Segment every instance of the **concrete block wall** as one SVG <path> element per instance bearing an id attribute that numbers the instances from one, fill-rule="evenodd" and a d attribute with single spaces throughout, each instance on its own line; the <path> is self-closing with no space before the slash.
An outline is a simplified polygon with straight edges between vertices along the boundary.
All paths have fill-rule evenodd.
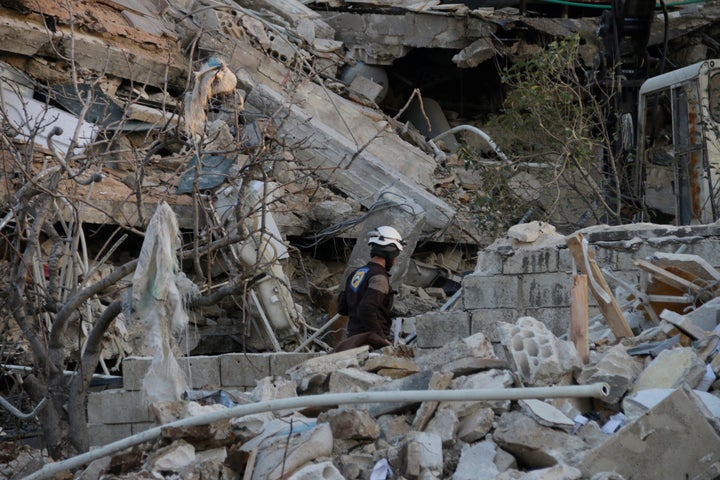
<path id="1" fill-rule="evenodd" d="M 481 332 L 493 343 L 499 342 L 496 326 L 498 322 L 514 323 L 521 316 L 531 316 L 542 322 L 558 337 L 567 333 L 570 315 L 570 292 L 573 270 L 573 257 L 562 238 L 543 248 L 522 245 L 511 241 L 499 242 L 481 252 L 474 272 L 463 278 L 461 310 L 416 316 L 417 348 L 429 349 L 462 338 L 469 326 L 469 335 Z M 643 273 L 631 263 L 636 259 L 644 259 L 657 252 L 695 254 L 717 268 L 720 263 L 720 224 L 680 227 L 662 226 L 650 224 L 636 224 L 613 227 L 605 226 L 588 228 L 580 232 L 589 243 L 600 268 L 609 268 L 614 275 L 634 286 L 639 286 Z M 595 300 L 590 293 L 589 300 L 591 317 L 599 313 Z M 615 287 L 613 280 L 606 279 L 611 288 Z"/>
<path id="2" fill-rule="evenodd" d="M 144 406 L 141 389 L 143 379 L 153 360 L 149 357 L 129 357 L 123 360 L 123 388 L 92 392 L 88 394 L 87 411 L 88 428 L 91 446 L 100 446 L 141 432 L 155 426 L 149 412 Z M 257 381 L 267 376 L 278 376 L 289 378 L 286 372 L 292 367 L 322 353 L 231 353 L 215 356 L 182 357 L 178 360 L 186 373 L 187 378 L 193 390 L 203 390 L 250 391 L 257 385 Z"/>

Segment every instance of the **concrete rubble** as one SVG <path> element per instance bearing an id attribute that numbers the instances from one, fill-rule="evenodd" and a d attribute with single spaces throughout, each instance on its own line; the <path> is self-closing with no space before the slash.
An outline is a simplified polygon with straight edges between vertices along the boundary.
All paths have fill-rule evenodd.
<path id="1" fill-rule="evenodd" d="M 282 374 L 258 379 L 253 389 L 223 389 L 232 401 L 223 405 L 208 390 L 206 400 L 153 403 L 150 418 L 156 426 L 210 412 L 275 399 L 353 392 L 474 389 L 510 391 L 536 385 L 552 386 L 605 382 L 611 390 L 601 398 L 540 398 L 516 400 L 419 402 L 407 397 L 406 402 L 315 407 L 253 414 L 191 427 L 163 429 L 160 438 L 141 447 L 147 453 L 128 460 L 127 453 L 117 453 L 76 472 L 76 478 L 92 479 L 111 474 L 116 478 L 175 475 L 179 478 L 236 478 L 269 479 L 289 478 L 366 479 L 591 479 L 716 478 L 720 473 L 720 381 L 710 381 L 706 391 L 696 390 L 707 371 L 716 374 L 720 348 L 702 352 L 705 344 L 671 328 L 661 330 L 648 319 L 636 336 L 619 341 L 602 336 L 593 340 L 589 364 L 581 365 L 572 342 L 558 337 L 530 317 L 520 317 L 514 322 L 499 323 L 496 343 L 480 332 L 430 350 L 390 347 L 374 352 L 365 347 L 334 354 L 321 354 L 292 365 Z M 654 340 L 681 334 L 683 341 L 658 353 L 628 354 L 651 335 Z M 717 319 L 713 331 L 705 331 L 702 341 L 720 335 Z M 125 375 L 141 375 L 136 368 Z M 528 366 L 547 366 L 541 371 Z"/>
<path id="2" fill-rule="evenodd" d="M 122 438 L 183 419 L 199 418 L 237 406 L 326 394 L 390 391 L 514 390 L 532 386 L 607 383 L 611 391 L 601 399 L 566 398 L 478 401 L 415 401 L 410 397 L 402 402 L 284 409 L 180 427 L 163 427 L 159 438 L 127 451 L 111 453 L 74 472 L 77 478 L 98 478 L 110 474 L 118 478 L 176 475 L 183 478 L 392 478 L 453 478 L 654 478 L 661 477 L 716 478 L 718 467 L 720 382 L 716 382 L 719 326 L 714 314 L 691 329 L 676 317 L 658 324 L 648 314 L 633 330 L 634 336 L 617 340 L 609 329 L 592 335 L 589 363 L 581 365 L 572 339 L 555 333 L 532 317 L 522 315 L 513 322 L 496 322 L 496 334 L 452 332 L 456 339 L 439 345 L 429 341 L 450 318 L 461 322 L 462 310 L 422 314 L 428 325 L 417 319 L 419 347 L 400 346 L 372 352 L 366 347 L 335 354 L 235 354 L 218 357 L 191 357 L 192 362 L 180 363 L 196 370 L 187 400 L 154 402 L 145 411 L 138 395 L 150 358 L 125 359 L 124 390 L 108 390 L 91 395 L 88 407 L 89 420 L 107 431 L 123 422 L 130 428 Z M 686 272 L 701 270 L 716 275 L 711 263 L 684 254 L 677 257 L 656 252 L 644 258 L 659 258 L 666 269 L 677 259 Z M 655 247 L 664 248 L 656 226 L 650 235 L 629 227 L 605 230 L 605 239 L 643 235 Z M 35 456 L 20 456 L 7 463 L 3 476 L 30 472 L 42 465 Z M 557 248 L 571 237 L 539 238 L 535 247 L 509 239 L 518 255 L 527 246 L 529 253 Z M 690 237 L 694 243 L 709 228 L 699 227 Z M 673 229 L 671 246 L 676 249 L 680 229 Z M 507 250 L 501 242 L 484 253 Z M 666 342 L 662 350 L 644 345 Z M 113 441 L 108 437 L 95 448 Z M 595 249 L 604 243 L 595 239 Z M 604 323 L 600 316 L 592 323 Z"/>
<path id="3" fill-rule="evenodd" d="M 720 343 L 718 225 L 673 228 L 648 225 L 583 229 L 601 267 L 611 267 L 621 282 L 606 274 L 619 307 L 612 311 L 596 299 L 587 305 L 593 318 L 573 318 L 569 278 L 577 273 L 576 261 L 567 244 L 580 232 L 566 237 L 546 222 L 519 224 L 472 257 L 446 246 L 419 259 L 401 258 L 392 286 L 423 298 L 423 309 L 399 303 L 403 343 L 377 351 L 364 348 L 329 354 L 318 341 L 307 351 L 283 351 L 284 344 L 297 346 L 297 325 L 284 325 L 287 338 L 266 331 L 265 345 L 240 352 L 228 311 L 215 304 L 192 320 L 195 326 L 231 346 L 204 356 L 200 337 L 185 338 L 197 355 L 178 356 L 178 364 L 188 375 L 186 398 L 146 403 L 141 386 L 153 360 L 124 344 L 112 356 L 122 362 L 122 387 L 93 392 L 88 399 L 88 422 L 95 450 L 160 427 L 159 437 L 104 455 L 73 471 L 72 478 L 291 479 L 456 479 L 595 479 L 718 478 L 720 474 Z M 516 12 L 493 12 L 440 2 L 314 2 L 317 12 L 301 2 L 261 0 L 232 3 L 195 1 L 146 2 L 125 0 L 105 14 L 105 31 L 98 29 L 90 2 L 78 2 L 77 63 L 85 72 L 100 71 L 114 80 L 103 86 L 114 100 L 130 98 L 119 85 L 132 79 L 149 90 L 140 95 L 154 106 L 134 107 L 120 146 L 131 150 L 138 137 L 161 125 L 182 125 L 190 139 L 212 131 L 208 150 L 226 150 L 238 134 L 245 148 L 226 167 L 241 170 L 271 134 L 288 147 L 273 159 L 275 179 L 259 186 L 277 188 L 272 214 L 254 220 L 274 227 L 272 238 L 302 237 L 364 212 L 364 222 L 399 222 L 413 252 L 424 241 L 474 243 L 480 235 L 464 217 L 465 195 L 476 186 L 467 172 L 454 176 L 448 197 L 435 174 L 453 148 L 450 139 L 442 152 L 377 109 L 385 94 L 383 79 L 368 73 L 338 82 L 346 63 L 389 64 L 412 48 L 452 48 L 460 51 L 452 61 L 462 68 L 475 67 L 495 55 L 494 35 L 499 28 L 577 31 L 579 22 L 524 21 Z M 12 71 L 14 98 L 32 99 L 35 85 L 24 85 L 23 70 L 45 81 L 58 75 L 60 55 L 48 46 L 48 37 L 61 37 L 67 22 L 48 33 L 37 10 L 39 2 L 59 19 L 66 15 L 59 2 L 26 0 L 0 10 L 0 47 L 3 71 Z M 412 397 L 386 402 L 282 408 L 182 427 L 167 424 L 224 412 L 231 408 L 320 395 L 416 391 L 516 391 L 526 388 L 600 384 L 610 389 L 603 397 L 420 401 Z M 140 178 L 120 161 L 110 168 L 102 192 L 83 190 L 97 208 L 82 210 L 83 222 L 101 224 L 122 217 L 131 228 L 143 227 L 160 202 L 128 203 Z M 204 103 L 193 126 L 179 120 L 179 99 L 167 93 L 184 91 L 187 81 L 185 48 L 193 46 L 212 61 L 191 76 L 197 80 L 211 72 L 218 88 L 220 75 L 230 83 L 228 104 L 207 116 Z M 190 160 L 169 150 L 152 159 L 164 167 L 146 182 L 166 194 L 185 229 L 194 217 L 189 198 L 174 193 L 188 180 L 177 174 Z M 29 448 L 5 452 L 0 441 L 0 478 L 22 478 L 54 464 Z M 319 284 L 336 285 L 346 266 L 312 265 Z M 425 33 L 396 43 L 388 40 L 420 21 Z M 242 110 L 250 121 L 235 132 L 226 109 Z M 337 8 L 347 3 L 379 8 L 370 15 Z M 278 246 L 276 278 L 292 270 Z M 335 289 L 307 289 L 305 295 L 334 299 Z M 358 237 L 363 222 L 356 222 L 342 232 L 347 240 Z M 584 325 L 584 336 L 569 330 L 573 321 Z M 226 202 L 241 202 L 230 185 Z M 359 245 L 350 264 L 367 256 Z M 299 82 L 296 71 L 316 72 Z M 210 88 L 193 99 L 210 100 Z M 452 299 L 436 280 L 452 287 Z"/>

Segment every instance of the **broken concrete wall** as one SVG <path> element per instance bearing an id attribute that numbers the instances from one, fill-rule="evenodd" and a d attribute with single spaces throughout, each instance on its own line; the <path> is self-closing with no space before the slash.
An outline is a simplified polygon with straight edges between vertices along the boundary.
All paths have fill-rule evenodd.
<path id="1" fill-rule="evenodd" d="M 414 48 L 438 48 L 463 49 L 479 38 L 489 37 L 498 27 L 482 18 L 468 16 L 458 16 L 446 13 L 422 14 L 408 12 L 400 16 L 375 13 L 328 12 L 325 19 L 337 32 L 336 38 L 344 43 L 350 56 L 356 60 L 375 65 L 389 65 L 396 59 L 402 57 Z"/>
<path id="2" fill-rule="evenodd" d="M 216 356 L 204 356 L 182 357 L 177 360 L 189 379 L 190 388 L 207 396 L 219 392 L 247 392 L 257 387 L 260 380 L 267 377 L 290 379 L 287 373 L 288 369 L 321 354 L 315 353 L 234 353 Z M 87 414 L 90 445 L 100 446 L 143 431 L 154 426 L 147 409 L 143 407 L 141 387 L 142 381 L 153 360 L 149 357 L 128 357 L 123 362 L 123 388 L 91 392 L 88 396 Z"/>
<path id="3" fill-rule="evenodd" d="M 454 324 L 452 328 L 443 327 L 437 322 L 427 322 L 421 318 L 417 323 L 418 347 L 431 348 L 441 339 L 445 342 L 470 334 L 481 333 L 494 342 L 499 342 L 497 326 L 500 322 L 514 323 L 519 317 L 532 316 L 544 323 L 552 333 L 560 337 L 568 332 L 570 313 L 570 293 L 573 270 L 573 258 L 565 243 L 565 237 L 555 234 L 537 237 L 534 242 L 524 242 L 511 238 L 501 239 L 480 253 L 475 271 L 464 277 L 462 284 L 462 303 L 442 317 Z M 649 224 L 636 224 L 624 226 L 599 226 L 582 230 L 595 254 L 596 261 L 601 268 L 608 268 L 618 277 L 635 286 L 641 281 L 641 273 L 633 264 L 633 260 L 647 258 L 657 252 L 683 252 L 701 257 L 714 267 L 720 265 L 720 226 L 715 224 L 702 226 L 668 227 Z M 598 314 L 597 302 L 590 296 L 590 316 Z M 614 287 L 612 279 L 607 282 Z"/>

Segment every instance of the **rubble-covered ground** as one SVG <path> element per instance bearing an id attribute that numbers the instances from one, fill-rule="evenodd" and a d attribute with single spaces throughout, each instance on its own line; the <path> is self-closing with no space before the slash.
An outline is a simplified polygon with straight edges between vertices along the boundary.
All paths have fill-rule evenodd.
<path id="1" fill-rule="evenodd" d="M 582 363 L 572 342 L 556 338 L 543 324 L 528 316 L 498 326 L 502 347 L 499 351 L 480 333 L 418 356 L 407 345 L 370 352 L 367 347 L 313 358 L 289 370 L 287 377 L 264 377 L 251 392 L 207 390 L 194 392 L 195 400 L 156 402 L 150 408 L 158 428 L 147 441 L 136 440 L 110 451 L 95 450 L 96 455 L 73 473 L 74 478 L 238 478 L 271 479 L 287 478 L 366 479 L 572 479 L 717 478 L 720 449 L 720 381 L 715 380 L 720 366 L 718 332 L 706 332 L 698 339 L 689 324 L 679 330 L 668 322 L 646 329 L 634 337 L 612 342 L 607 334 L 596 336 L 587 365 Z M 44 462 L 38 450 L 16 449 L 1 473 L 7 478 L 34 470 Z M 483 401 L 460 396 L 452 400 L 418 401 L 418 392 L 453 392 L 494 394 Z M 409 392 L 389 403 L 367 403 L 367 393 Z M 518 399 L 514 393 L 546 387 L 537 394 Z M 316 402 L 329 394 L 345 394 L 345 398 Z M 249 415 L 242 412 L 245 407 L 254 408 Z M 182 424 L 193 417 L 193 425 Z"/>
<path id="2" fill-rule="evenodd" d="M 478 173 L 466 169 L 451 140 L 433 142 L 396 115 L 415 89 L 441 83 L 441 93 L 461 90 L 457 84 L 444 84 L 442 62 L 449 48 L 460 51 L 452 66 L 481 66 L 472 80 L 494 78 L 496 52 L 515 59 L 532 55 L 548 37 L 592 32 L 596 19 L 527 17 L 516 9 L 485 9 L 441 2 L 313 2 L 317 16 L 300 2 L 74 1 L 0 1 L 0 55 L 5 103 L 52 113 L 26 132 L 20 123 L 3 130 L 3 232 L 8 233 L 29 184 L 73 205 L 70 216 L 53 204 L 57 224 L 84 223 L 72 231 L 85 268 L 64 276 L 66 293 L 105 277 L 139 255 L 150 219 L 164 200 L 175 210 L 185 251 L 243 229 L 221 214 L 224 200 L 239 206 L 250 199 L 219 195 L 224 187 L 257 181 L 263 198 L 245 217 L 261 223 L 288 251 L 277 263 L 291 293 L 301 333 L 278 346 L 291 350 L 334 314 L 336 291 L 349 264 L 363 260 L 363 232 L 369 225 L 397 221 L 412 244 L 394 275 L 400 294 L 393 313 L 402 318 L 451 308 L 464 274 L 475 269 L 478 252 L 494 240 L 478 224 L 473 198 L 484 187 Z M 209 424 L 165 428 L 153 438 L 57 474 L 55 478 L 289 478 L 526 479 L 717 478 L 720 474 L 718 408 L 720 358 L 715 324 L 692 325 L 670 313 L 656 324 L 640 323 L 635 337 L 618 339 L 599 327 L 584 364 L 571 341 L 557 338 L 532 317 L 498 325 L 501 347 L 479 333 L 433 352 L 414 351 L 412 344 L 377 352 L 364 349 L 312 359 L 290 372 L 288 379 L 264 378 L 252 392 L 213 392 L 203 400 L 156 402 L 151 409 L 157 425 L 268 400 L 334 393 L 477 390 L 607 384 L 610 391 L 560 399 L 551 392 L 520 400 L 413 401 L 303 407 L 222 418 Z M 249 296 L 238 295 L 190 311 L 191 336 L 180 342 L 187 354 L 274 350 L 273 339 L 260 333 L 260 316 Z M 713 2 L 695 11 L 689 6 L 673 17 L 672 39 L 683 62 L 717 53 L 712 16 Z M 0 476 L 21 479 L 50 461 L 32 443 L 11 441 L 39 425 L 4 412 Z M 253 278 L 257 271 L 230 248 L 211 259 L 187 253 L 182 270 L 207 293 L 238 277 Z M 353 30 L 335 32 L 329 23 L 345 14 L 363 16 L 376 26 L 396 17 L 429 26 L 425 34 L 394 45 L 392 28 L 365 42 L 376 47 L 362 50 Z M 349 51 L 375 61 L 407 55 L 411 61 L 394 71 L 397 78 L 417 77 L 381 100 L 382 82 L 341 79 L 343 70 L 359 59 L 346 57 Z M 132 289 L 129 275 L 94 295 L 67 336 L 69 353 L 104 309 Z M 116 377 L 122 358 L 138 352 L 137 337 L 127 336 L 128 318 L 119 317 L 109 333 L 98 370 Z M 2 363 L 30 367 L 34 361 L 17 325 L 3 319 Z M 46 239 L 31 252 L 27 278 L 38 286 L 53 278 L 54 243 Z M 94 132 L 77 119 L 82 116 L 103 130 L 65 165 L 47 141 L 51 136 L 62 148 Z M 35 406 L 21 393 L 23 370 L 7 370 L 3 392 L 26 413 Z M 501 86 L 489 80 L 476 90 L 480 117 L 497 107 Z M 343 333 L 339 323 L 307 349 L 325 352 Z M 61 171 L 67 178 L 58 184 L 45 183 L 48 171 Z M 450 117 L 453 124 L 474 123 L 475 118 Z M 584 46 L 589 59 L 598 46 L 589 41 Z M 38 320 L 48 322 L 57 311 L 47 310 Z M 37 209 L 22 218 L 32 219 L 48 210 Z M 90 186 L 76 181 L 103 177 Z M 483 143 L 489 162 L 498 160 Z M 84 111 L 86 97 L 97 110 Z M 61 124 L 66 136 L 50 131 Z M 9 266 L 2 282 L 11 282 Z M 660 45 L 657 27 L 652 42 Z M 461 141 L 478 142 L 471 134 Z"/>

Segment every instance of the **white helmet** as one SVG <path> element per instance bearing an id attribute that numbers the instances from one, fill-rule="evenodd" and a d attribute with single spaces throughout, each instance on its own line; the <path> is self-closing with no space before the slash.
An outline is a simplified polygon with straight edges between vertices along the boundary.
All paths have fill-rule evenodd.
<path id="1" fill-rule="evenodd" d="M 388 226 L 380 226 L 368 233 L 370 237 L 367 245 L 387 246 L 392 245 L 396 247 L 401 252 L 406 242 L 402 238 L 399 232 L 395 228 Z"/>

